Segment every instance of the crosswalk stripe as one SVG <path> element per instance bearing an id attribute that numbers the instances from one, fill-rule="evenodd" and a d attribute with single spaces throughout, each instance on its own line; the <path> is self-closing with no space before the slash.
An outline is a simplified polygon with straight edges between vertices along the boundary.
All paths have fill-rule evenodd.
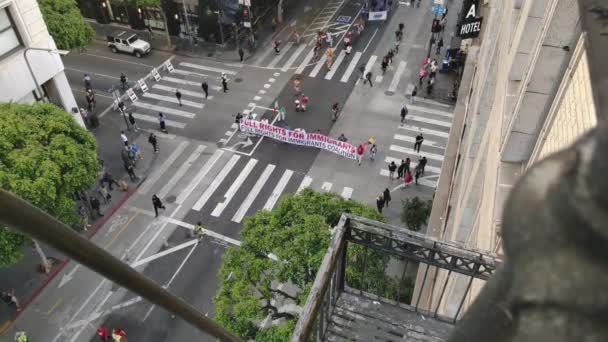
<path id="1" fill-rule="evenodd" d="M 275 68 L 278 63 L 283 56 L 285 56 L 292 46 L 293 44 L 293 42 L 288 42 L 285 46 L 280 52 L 280 53 L 275 56 L 267 67 L 270 68 Z"/>
<path id="2" fill-rule="evenodd" d="M 420 132 L 424 134 L 432 135 L 444 138 L 449 138 L 449 134 L 450 133 L 441 131 L 424 128 L 417 126 L 410 125 L 404 124 L 406 125 L 400 125 L 399 128 L 400 129 L 413 131 Z"/>
<path id="3" fill-rule="evenodd" d="M 416 137 L 397 134 L 394 134 L 394 139 L 407 142 L 414 143 L 415 143 L 415 138 Z M 423 144 L 425 145 L 443 149 L 445 149 L 445 144 L 430 140 L 427 140 L 425 137 Z"/>
<path id="4" fill-rule="evenodd" d="M 299 193 L 310 186 L 312 182 L 313 179 L 311 177 L 307 176 L 305 176 L 296 192 L 297 193 Z"/>
<path id="5" fill-rule="evenodd" d="M 190 156 L 186 162 L 180 166 L 180 167 L 166 184 L 161 189 L 157 194 L 160 198 L 164 198 L 175 185 L 177 181 L 181 179 L 188 170 L 192 164 L 197 160 L 206 148 L 206 145 L 199 145 L 196 149 Z"/>
<path id="6" fill-rule="evenodd" d="M 388 91 L 395 92 L 400 81 L 402 75 L 406 68 L 407 63 L 404 61 L 400 61 L 400 62 L 393 76 L 393 78 L 389 86 Z"/>
<path id="7" fill-rule="evenodd" d="M 133 113 L 133 117 L 138 120 L 156 123 L 158 123 L 158 119 L 155 117 L 150 116 L 145 114 Z M 166 119 L 165 122 L 166 126 L 173 127 L 181 129 L 185 128 L 186 124 L 184 123 Z"/>
<path id="8" fill-rule="evenodd" d="M 437 101 L 419 97 L 415 97 L 415 102 L 421 102 L 444 107 L 448 108 L 453 107 L 453 105 L 442 103 Z"/>
<path id="9" fill-rule="evenodd" d="M 181 193 L 177 196 L 176 203 L 181 205 L 185 200 L 191 194 L 194 189 L 207 174 L 208 174 L 211 169 L 223 154 L 225 150 L 219 149 L 214 152 L 214 153 L 211 157 L 205 164 L 191 181 Z"/>
<path id="10" fill-rule="evenodd" d="M 425 152 L 421 150 L 421 152 L 417 152 L 412 149 L 414 148 L 409 148 L 396 145 L 391 145 L 389 148 L 390 150 L 402 153 L 405 153 L 414 156 L 424 156 L 430 159 L 441 161 L 445 158 L 441 155 Z M 424 147 L 424 142 L 423 145 Z"/>
<path id="11" fill-rule="evenodd" d="M 217 189 L 222 182 L 238 161 L 241 157 L 237 155 L 233 155 L 229 161 L 223 166 L 221 170 L 195 204 L 192 209 L 196 211 L 200 211 L 203 206 L 207 203 L 211 196 Z"/>
<path id="12" fill-rule="evenodd" d="M 284 171 L 284 172 L 269 198 L 267 200 L 263 208 L 267 210 L 272 210 L 289 181 L 292 176 L 294 171 L 288 169 Z"/>
<path id="13" fill-rule="evenodd" d="M 255 166 L 257 164 L 258 160 L 251 158 L 234 181 L 230 187 L 224 195 L 225 200 L 222 202 L 217 204 L 214 210 L 212 212 L 210 216 L 219 217 L 230 202 L 238 190 L 242 185 Z"/>
<path id="14" fill-rule="evenodd" d="M 301 74 L 307 66 L 312 59 L 314 55 L 314 50 L 311 50 L 306 56 L 295 72 L 297 74 Z"/>
<path id="15" fill-rule="evenodd" d="M 340 81 L 344 83 L 348 82 L 348 80 L 350 76 L 353 72 L 357 66 L 357 64 L 362 55 L 362 53 L 360 52 L 356 52 L 346 70 Z"/>
<path id="16" fill-rule="evenodd" d="M 197 69 L 221 73 L 223 72 L 229 75 L 235 75 L 238 73 L 237 72 L 229 70 L 216 68 L 190 63 L 184 62 L 180 62 L 179 65 L 192 68 Z"/>
<path id="17" fill-rule="evenodd" d="M 328 192 L 331 190 L 333 184 L 329 182 L 324 182 L 322 185 L 321 189 Z"/>
<path id="18" fill-rule="evenodd" d="M 346 55 L 344 50 L 341 50 L 341 51 L 331 68 L 329 72 L 326 74 L 325 79 L 327 80 L 331 80 L 338 69 L 343 60 L 344 60 L 345 56 Z"/>
<path id="19" fill-rule="evenodd" d="M 260 66 L 264 61 L 274 50 L 275 49 L 270 48 L 266 48 L 264 52 L 262 54 L 258 59 L 255 64 L 255 65 Z"/>
<path id="20" fill-rule="evenodd" d="M 194 74 L 192 73 L 187 71 L 185 71 L 178 69 L 174 69 L 174 73 L 179 73 L 187 76 L 187 75 Z M 196 86 L 200 88 L 202 86 L 202 82 L 198 83 L 196 82 L 188 81 L 188 83 L 184 83 L 184 84 Z M 222 90 L 222 87 L 208 84 L 210 90 L 218 91 Z M 180 80 L 175 78 L 165 76 L 164 78 L 163 76 L 163 80 L 166 80 L 168 77 L 172 80 Z M 196 73 L 193 73 L 195 74 L 201 76 L 205 78 L 207 75 L 200 74 Z M 175 83 L 179 83 L 176 81 L 172 82 Z M 210 100 L 212 96 L 209 96 Z"/>
<path id="21" fill-rule="evenodd" d="M 198 98 L 205 99 L 205 97 L 204 93 L 187 90 L 180 89 L 180 92 L 184 95 L 185 95 Z M 160 84 L 155 84 L 151 86 L 153 89 L 157 89 L 172 92 L 174 92 L 176 88 L 167 86 Z M 210 95 L 208 99 L 209 99 L 213 98 Z"/>
<path id="22" fill-rule="evenodd" d="M 418 185 L 421 185 L 433 188 L 435 188 L 437 187 L 437 183 L 438 182 L 427 179 L 424 178 L 426 177 L 420 177 L 418 181 Z M 389 171 L 385 169 L 381 169 L 383 170 L 380 170 L 380 175 L 387 177 L 389 176 Z M 403 182 L 403 180 L 399 180 L 402 182 Z"/>
<path id="23" fill-rule="evenodd" d="M 307 46 L 306 44 L 300 44 L 293 54 L 291 56 L 286 63 L 281 69 L 282 72 L 287 72 L 289 69 L 293 64 L 298 57 Z"/>
<path id="24" fill-rule="evenodd" d="M 429 166 L 428 163 L 426 167 L 425 165 L 425 171 L 427 171 L 433 173 L 440 174 L 441 172 L 441 167 L 437 167 Z M 385 159 L 385 163 L 389 163 L 394 161 L 397 165 L 398 166 L 401 164 L 401 160 L 405 160 L 405 158 L 400 159 L 388 156 Z M 412 161 L 410 163 L 410 169 L 414 170 L 417 165 L 417 163 Z"/>
<path id="25" fill-rule="evenodd" d="M 240 223 L 244 217 L 265 184 L 268 180 L 275 168 L 276 165 L 268 164 L 264 170 L 262 174 L 258 179 L 253 187 L 231 220 L 234 222 Z"/>
<path id="26" fill-rule="evenodd" d="M 309 75 L 309 77 L 316 77 L 320 71 L 323 66 L 324 68 L 325 63 L 327 59 L 327 56 L 324 54 L 319 61 L 318 61 Z"/>
<path id="27" fill-rule="evenodd" d="M 174 83 L 180 84 L 193 86 L 200 87 L 202 83 L 186 80 L 181 79 L 168 76 L 164 76 L 162 79 L 162 80 Z"/>
<path id="28" fill-rule="evenodd" d="M 184 70 L 177 68 L 176 68 L 170 73 L 174 73 L 183 75 L 188 76 L 192 75 L 196 75 L 202 78 L 206 78 L 211 76 L 207 74 L 198 73 L 193 71 L 188 70 Z"/>
<path id="29" fill-rule="evenodd" d="M 367 63 L 365 69 L 365 73 L 370 72 L 377 58 L 377 56 L 375 55 L 371 55 L 370 58 Z"/>
<path id="30" fill-rule="evenodd" d="M 453 118 L 453 114 L 450 112 L 434 109 L 426 107 L 422 107 L 413 105 L 408 105 L 408 109 L 415 111 L 418 111 L 431 114 L 442 116 L 450 118 Z"/>
<path id="31" fill-rule="evenodd" d="M 152 187 L 169 167 L 170 167 L 184 150 L 190 143 L 186 141 L 182 141 L 178 146 L 163 163 L 160 167 L 155 170 L 146 180 L 139 189 L 138 193 L 143 195 L 148 193 Z"/>
<path id="32" fill-rule="evenodd" d="M 435 125 L 450 128 L 452 123 L 448 122 L 442 121 L 431 119 L 430 119 L 416 115 L 411 115 L 411 114 L 406 116 L 406 121 L 408 120 L 412 120 L 416 121 Z"/>
<path id="33" fill-rule="evenodd" d="M 170 114 L 178 116 L 180 116 L 188 118 L 194 118 L 195 114 L 188 112 L 176 109 L 163 106 L 155 105 L 140 101 L 138 101 L 133 104 L 137 107 L 148 109 L 158 112 L 162 112 L 164 114 Z"/>
<path id="34" fill-rule="evenodd" d="M 349 187 L 344 187 L 342 192 L 340 196 L 346 199 L 350 199 L 352 195 L 353 191 L 353 189 Z"/>
<path id="35" fill-rule="evenodd" d="M 162 95 L 157 94 L 149 92 L 147 92 L 143 94 L 144 97 L 149 98 L 155 99 L 167 102 L 171 102 L 177 104 L 180 102 L 174 97 Z M 204 108 L 204 104 L 191 101 L 182 99 L 182 105 L 184 105 L 197 108 L 202 109 Z"/>

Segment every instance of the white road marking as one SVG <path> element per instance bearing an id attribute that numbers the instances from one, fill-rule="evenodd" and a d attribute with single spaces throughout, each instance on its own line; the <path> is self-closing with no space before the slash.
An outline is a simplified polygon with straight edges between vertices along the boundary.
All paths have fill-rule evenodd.
<path id="1" fill-rule="evenodd" d="M 426 159 L 431 159 L 441 161 L 445 158 L 441 155 L 426 152 L 421 149 L 421 152 L 417 152 L 412 149 L 414 148 L 410 148 L 394 145 L 390 145 L 389 150 L 407 154 L 414 156 L 424 156 L 428 158 Z M 422 145 L 424 146 L 424 141 Z"/>
<path id="2" fill-rule="evenodd" d="M 286 169 L 283 174 L 270 196 L 267 200 L 263 208 L 267 210 L 272 210 L 289 181 L 292 176 L 294 171 Z"/>
<path id="3" fill-rule="evenodd" d="M 93 311 L 94 314 L 98 312 L 105 303 L 110 297 L 113 293 L 112 291 L 109 291 L 103 299 L 96 307 Z M 72 340 L 71 338 L 70 342 L 73 342 L 77 340 L 80 335 L 84 330 L 87 326 L 83 325 L 76 333 L 72 335 Z"/>
<path id="4" fill-rule="evenodd" d="M 262 99 L 261 98 L 260 96 L 254 96 L 253 99 L 254 101 L 258 101 Z"/>
<path id="5" fill-rule="evenodd" d="M 322 185 L 321 189 L 328 192 L 331 190 L 333 184 L 329 182 L 324 182 Z"/>
<path id="6" fill-rule="evenodd" d="M 200 156 L 207 147 L 204 145 L 199 145 L 196 149 L 190 156 L 185 163 L 181 165 L 179 169 L 175 172 L 171 178 L 161 189 L 158 193 L 157 196 L 161 198 L 165 198 L 178 181 L 182 178 L 191 166 Z"/>
<path id="7" fill-rule="evenodd" d="M 154 242 L 163 231 L 167 225 L 169 223 L 165 221 L 157 230 L 153 237 L 147 243 L 137 256 L 135 259 L 135 263 L 136 262 L 142 258 L 142 257 L 147 251 Z M 178 205 L 172 212 L 169 217 L 170 218 L 171 218 L 181 209 L 181 205 Z"/>
<path id="8" fill-rule="evenodd" d="M 363 53 L 365 53 L 369 46 L 373 40 L 373 39 L 378 31 L 378 28 L 376 28 L 373 34 L 365 48 L 364 47 Z"/>
<path id="9" fill-rule="evenodd" d="M 193 91 L 180 89 L 180 92 L 184 95 L 185 95 L 198 98 L 205 99 L 205 94 L 201 92 L 197 92 Z M 152 87 L 153 89 L 157 89 L 171 92 L 175 92 L 175 87 L 171 87 L 160 84 L 153 84 Z M 211 97 L 210 95 L 209 100 Z"/>
<path id="10" fill-rule="evenodd" d="M 167 81 L 173 83 L 181 84 L 186 85 L 198 87 L 201 87 L 201 83 L 188 80 L 185 80 L 168 76 L 164 76 L 162 79 L 162 80 Z M 211 85 L 210 88 L 212 88 Z"/>
<path id="11" fill-rule="evenodd" d="M 395 92 L 397 88 L 400 81 L 402 75 L 406 68 L 407 63 L 404 61 L 400 61 L 396 71 L 395 72 L 392 80 L 389 86 L 388 91 Z"/>
<path id="12" fill-rule="evenodd" d="M 412 120 L 429 124 L 450 128 L 452 124 L 449 122 L 441 121 L 432 119 L 428 119 L 417 115 L 413 115 L 409 114 L 406 117 L 406 121 L 411 120 Z"/>
<path id="13" fill-rule="evenodd" d="M 204 206 L 211 196 L 217 189 L 221 183 L 232 169 L 240 158 L 241 157 L 237 155 L 233 155 L 229 161 L 225 164 L 219 174 L 215 177 L 213 181 L 201 196 L 195 204 L 192 209 L 198 211 Z"/>
<path id="14" fill-rule="evenodd" d="M 280 53 L 276 55 L 268 65 L 267 67 L 270 68 L 275 68 L 278 63 L 282 58 L 283 56 L 287 54 L 287 53 L 293 45 L 293 42 L 288 42 L 285 46 L 281 51 Z"/>
<path id="15" fill-rule="evenodd" d="M 454 105 L 446 104 L 433 100 L 420 97 L 415 97 L 415 102 L 421 102 L 433 105 L 440 106 L 448 108 L 452 108 L 453 106 Z"/>
<path id="16" fill-rule="evenodd" d="M 263 89 L 261 89 L 258 91 L 258 95 L 259 94 L 263 95 L 267 93 L 267 91 Z"/>
<path id="17" fill-rule="evenodd" d="M 199 239 L 194 239 L 178 245 L 160 252 L 156 254 L 150 256 L 133 263 L 130 266 L 133 268 L 143 265 L 167 255 L 171 254 L 193 245 L 197 243 Z"/>
<path id="18" fill-rule="evenodd" d="M 142 185 L 137 192 L 141 195 L 144 195 L 148 193 L 154 185 L 160 178 L 169 167 L 172 166 L 175 161 L 188 145 L 190 143 L 186 141 L 182 141 L 178 146 L 171 154 L 163 163 L 160 167 L 155 170 Z"/>
<path id="19" fill-rule="evenodd" d="M 341 50 L 341 51 L 331 68 L 329 72 L 326 74 L 325 79 L 327 80 L 331 80 L 338 69 L 340 65 L 344 59 L 346 55 L 345 51 L 343 50 Z"/>
<path id="20" fill-rule="evenodd" d="M 186 67 L 214 72 L 221 73 L 225 73 L 229 75 L 235 75 L 238 73 L 237 72 L 225 69 L 216 68 L 207 66 L 190 63 L 184 62 L 180 62 L 179 65 Z"/>
<path id="21" fill-rule="evenodd" d="M 399 126 L 399 129 L 414 131 L 436 136 L 444 138 L 449 138 L 449 134 L 450 133 L 441 131 L 424 128 L 417 126 L 409 125 L 405 124 Z M 409 117 L 409 116 L 406 117 L 406 123 Z"/>
<path id="22" fill-rule="evenodd" d="M 383 78 L 383 76 L 381 75 L 377 75 L 374 80 L 374 84 L 375 83 L 377 84 L 382 82 Z"/>
<path id="23" fill-rule="evenodd" d="M 304 44 L 300 44 L 295 51 L 290 57 L 286 63 L 285 63 L 281 69 L 281 71 L 286 72 L 288 71 L 304 49 L 308 46 Z"/>
<path id="24" fill-rule="evenodd" d="M 138 120 L 156 123 L 158 124 L 158 120 L 156 117 L 150 116 L 145 114 L 133 113 L 133 117 Z M 184 123 L 166 119 L 165 122 L 166 126 L 173 127 L 181 129 L 185 128 L 186 124 Z"/>
<path id="25" fill-rule="evenodd" d="M 327 59 L 327 56 L 324 54 L 319 61 L 318 61 L 313 69 L 309 75 L 309 77 L 313 77 L 313 78 L 317 76 L 321 69 L 321 68 L 325 67 L 325 63 Z"/>
<path id="26" fill-rule="evenodd" d="M 274 170 L 276 166 L 272 164 L 268 164 L 264 170 L 262 174 L 258 179 L 253 187 L 231 220 L 234 222 L 240 223 L 243 219 L 256 198 L 259 194 L 265 184 Z"/>
<path id="27" fill-rule="evenodd" d="M 176 97 L 170 96 L 161 95 L 149 92 L 147 92 L 142 95 L 145 97 L 167 102 L 171 102 L 176 104 L 180 103 Z M 183 106 L 188 106 L 200 109 L 204 109 L 204 104 L 187 100 L 182 99 L 182 102 L 181 100 Z"/>
<path id="28" fill-rule="evenodd" d="M 140 101 L 138 101 L 133 104 L 137 107 L 148 109 L 157 112 L 161 112 L 164 114 L 168 114 L 189 118 L 194 118 L 195 114 L 188 112 L 176 109 L 163 106 L 155 105 Z"/>
<path id="29" fill-rule="evenodd" d="M 210 75 L 206 74 L 199 73 L 188 70 L 184 70 L 176 68 L 173 69 L 175 70 L 171 73 L 174 73 L 187 76 L 194 75 L 204 78 L 210 77 Z"/>
<path id="30" fill-rule="evenodd" d="M 270 88 L 271 86 L 271 84 L 267 84 L 269 83 L 265 84 L 262 86 L 266 89 Z"/>
<path id="31" fill-rule="evenodd" d="M 438 148 L 445 149 L 445 143 L 435 142 L 437 141 L 427 140 L 425 137 L 423 144 L 427 146 L 430 146 Z M 394 134 L 394 139 L 407 142 L 414 143 L 415 143 L 415 138 L 416 137 L 397 134 Z"/>
<path id="32" fill-rule="evenodd" d="M 215 164 L 224 153 L 224 151 L 218 148 L 211 157 L 205 164 L 182 192 L 178 196 L 176 200 L 176 204 L 182 204 L 189 196 L 202 180 L 209 172 Z"/>
<path id="33" fill-rule="evenodd" d="M 314 55 L 314 50 L 310 50 L 308 54 L 306 55 L 304 59 L 298 67 L 295 72 L 295 74 L 302 74 L 302 73 L 312 59 Z"/>
<path id="34" fill-rule="evenodd" d="M 340 82 L 346 83 L 353 72 L 356 68 L 358 62 L 362 55 L 362 53 L 360 52 L 356 52 L 348 66 L 345 72 L 340 80 Z"/>
<path id="35" fill-rule="evenodd" d="M 234 181 L 230 187 L 224 195 L 224 201 L 217 204 L 210 216 L 219 217 L 223 211 L 227 206 L 230 202 L 238 190 L 242 185 L 255 166 L 257 164 L 258 160 L 251 158 Z"/>
<path id="36" fill-rule="evenodd" d="M 342 192 L 340 196 L 346 199 L 350 199 L 352 195 L 353 191 L 353 189 L 349 187 L 344 187 Z"/>
<path id="37" fill-rule="evenodd" d="M 430 108 L 426 107 L 422 107 L 413 105 L 407 105 L 408 109 L 421 112 L 437 115 L 442 116 L 449 118 L 453 118 L 453 113 L 445 111 Z"/>
<path id="38" fill-rule="evenodd" d="M 307 188 L 311 185 L 313 179 L 310 177 L 309 176 L 305 176 L 296 192 L 296 194 L 300 193 L 302 191 Z"/>
<path id="39" fill-rule="evenodd" d="M 367 72 L 370 72 L 377 58 L 377 56 L 375 55 L 371 55 L 370 58 L 367 63 L 365 67 L 365 74 L 367 74 Z"/>
<path id="40" fill-rule="evenodd" d="M 262 54 L 258 59 L 255 64 L 257 66 L 261 66 L 261 65 L 264 61 L 270 54 L 270 53 L 274 52 L 274 49 L 269 47 L 265 49 L 265 50 Z"/>

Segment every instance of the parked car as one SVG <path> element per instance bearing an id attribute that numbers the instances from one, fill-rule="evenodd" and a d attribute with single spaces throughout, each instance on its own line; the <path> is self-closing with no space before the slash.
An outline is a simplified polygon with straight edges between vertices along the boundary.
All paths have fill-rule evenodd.
<path id="1" fill-rule="evenodd" d="M 113 53 L 123 52 L 135 55 L 138 58 L 140 58 L 147 54 L 151 52 L 151 47 L 149 43 L 141 39 L 135 34 L 129 35 L 125 31 L 112 35 L 107 35 L 108 46 Z"/>

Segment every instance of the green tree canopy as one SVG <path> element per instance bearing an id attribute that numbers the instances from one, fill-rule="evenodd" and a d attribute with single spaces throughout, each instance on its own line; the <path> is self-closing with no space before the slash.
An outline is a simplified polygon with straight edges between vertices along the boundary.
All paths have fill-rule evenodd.
<path id="1" fill-rule="evenodd" d="M 346 200 L 334 193 L 318 193 L 308 189 L 297 195 L 284 197 L 273 211 L 262 210 L 245 220 L 241 234 L 241 248 L 229 248 L 224 256 L 219 274 L 220 280 L 220 287 L 214 299 L 217 321 L 229 330 L 245 339 L 256 339 L 256 341 L 286 341 L 285 336 L 290 336 L 296 317 L 293 313 L 279 312 L 274 300 L 290 300 L 299 306 L 303 306 L 329 243 L 331 226 L 337 224 L 342 213 L 350 213 L 368 218 L 383 221 L 382 217 L 374 208 L 350 200 Z M 274 319 L 284 318 L 288 323 L 259 331 L 256 324 L 269 315 Z M 297 286 L 302 291 L 294 295 L 278 289 L 278 283 L 289 283 Z M 278 261 L 268 258 L 271 253 Z"/>
<path id="2" fill-rule="evenodd" d="M 419 231 L 423 226 L 427 224 L 431 212 L 432 206 L 432 200 L 423 201 L 418 198 L 420 197 L 415 197 L 413 198 L 402 201 L 402 205 L 401 220 L 408 228 L 415 231 Z"/>
<path id="3" fill-rule="evenodd" d="M 87 189 L 95 182 L 98 165 L 96 154 L 96 141 L 90 133 L 76 123 L 70 114 L 53 104 L 0 104 L 0 169 L 0 187 L 14 193 L 67 224 L 74 225 L 79 221 L 73 197 L 75 192 Z M 27 240 L 22 236 L 0 226 L 0 265 L 7 265 L 17 261 L 21 256 L 21 246 Z"/>
<path id="4" fill-rule="evenodd" d="M 39 5 L 50 34 L 53 38 L 58 48 L 66 50 L 85 47 L 93 40 L 95 33 L 91 25 L 84 20 L 78 8 L 75 0 L 38 0 Z"/>

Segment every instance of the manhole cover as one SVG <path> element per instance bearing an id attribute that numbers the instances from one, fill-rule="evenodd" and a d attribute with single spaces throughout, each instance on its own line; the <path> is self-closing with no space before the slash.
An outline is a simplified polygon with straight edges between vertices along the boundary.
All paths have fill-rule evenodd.
<path id="1" fill-rule="evenodd" d="M 239 83 L 243 81 L 243 79 L 242 78 L 238 78 L 238 77 L 234 79 L 235 84 L 236 83 Z"/>
<path id="2" fill-rule="evenodd" d="M 396 93 L 392 91 L 385 91 L 385 95 L 390 96 L 394 95 Z"/>
<path id="3" fill-rule="evenodd" d="M 176 200 L 176 196 L 172 195 L 165 197 L 165 201 L 169 203 L 174 203 Z"/>

